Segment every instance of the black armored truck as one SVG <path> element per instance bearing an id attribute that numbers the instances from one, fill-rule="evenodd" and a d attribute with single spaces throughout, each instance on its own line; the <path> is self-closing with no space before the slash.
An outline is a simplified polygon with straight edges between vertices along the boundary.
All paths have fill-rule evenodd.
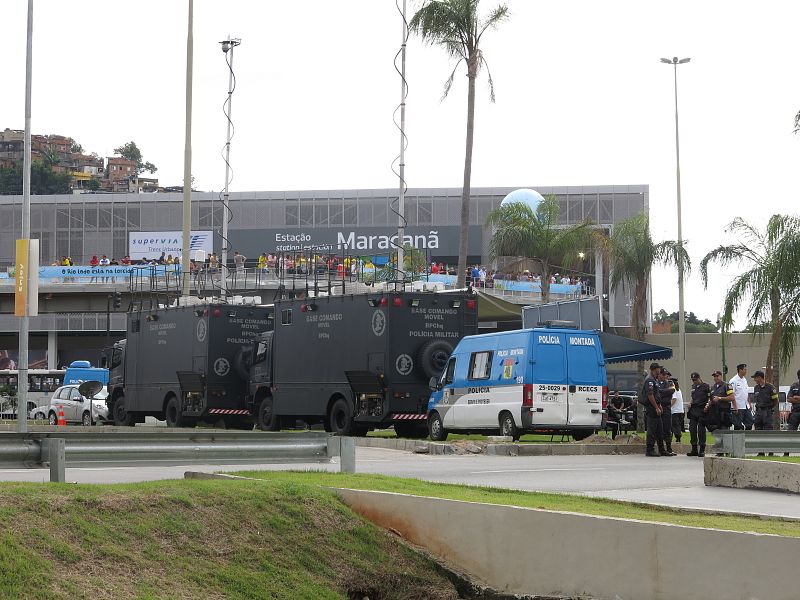
<path id="1" fill-rule="evenodd" d="M 324 423 L 325 429 L 341 435 L 362 435 L 371 429 L 393 425 L 399 436 L 424 438 L 427 434 L 427 405 L 430 394 L 429 381 L 440 374 L 456 344 L 463 336 L 476 334 L 478 325 L 477 295 L 470 291 L 438 292 L 392 292 L 326 296 L 302 299 L 279 300 L 274 303 L 274 327 L 254 339 L 251 355 L 248 406 L 262 430 L 276 430 L 302 420 L 310 424 Z"/>
<path id="2" fill-rule="evenodd" d="M 264 306 L 209 303 L 203 304 L 134 310 L 128 313 L 126 339 L 105 350 L 102 361 L 109 369 L 108 402 L 109 412 L 116 425 L 127 426 L 143 421 L 147 415 L 165 421 L 169 427 L 191 426 L 201 421 L 212 422 L 223 420 L 227 428 L 253 429 L 253 417 L 246 403 L 248 398 L 248 363 L 253 339 L 273 327 L 273 308 Z"/>

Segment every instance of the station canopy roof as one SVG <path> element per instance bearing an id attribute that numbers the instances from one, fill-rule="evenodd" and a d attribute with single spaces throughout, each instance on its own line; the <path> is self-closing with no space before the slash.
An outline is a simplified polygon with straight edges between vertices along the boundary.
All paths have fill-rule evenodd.
<path id="1" fill-rule="evenodd" d="M 629 338 L 605 332 L 598 332 L 605 357 L 606 363 L 617 363 L 658 360 L 665 360 L 671 358 L 673 354 L 672 349 L 666 347 L 639 341 Z M 501 322 L 522 321 L 522 305 L 509 302 L 501 298 L 478 291 L 478 317 L 480 322 L 494 321 Z"/>

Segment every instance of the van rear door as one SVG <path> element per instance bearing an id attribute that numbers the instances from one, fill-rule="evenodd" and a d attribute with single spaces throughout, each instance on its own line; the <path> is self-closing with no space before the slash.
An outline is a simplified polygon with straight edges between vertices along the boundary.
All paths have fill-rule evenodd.
<path id="1" fill-rule="evenodd" d="M 533 389 L 534 395 L 531 416 L 531 422 L 533 426 L 562 426 L 566 424 L 568 411 L 567 401 L 567 371 L 565 345 L 565 335 L 560 332 L 533 330 Z"/>
<path id="2" fill-rule="evenodd" d="M 603 388 L 605 384 L 604 369 L 598 337 L 590 333 L 566 333 L 567 342 L 569 398 L 568 405 L 568 424 L 572 426 L 594 426 L 599 428 L 602 423 L 602 408 Z"/>

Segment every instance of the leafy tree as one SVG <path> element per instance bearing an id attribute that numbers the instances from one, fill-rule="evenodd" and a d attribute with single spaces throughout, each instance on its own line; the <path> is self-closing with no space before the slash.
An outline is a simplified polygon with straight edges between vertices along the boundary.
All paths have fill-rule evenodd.
<path id="1" fill-rule="evenodd" d="M 149 162 L 144 162 L 142 154 L 135 142 L 131 141 L 113 150 L 114 154 L 136 163 L 137 167 L 137 174 L 140 174 L 146 171 L 152 174 L 157 171 L 157 167 Z"/>
<path id="2" fill-rule="evenodd" d="M 703 285 L 708 286 L 708 265 L 715 262 L 724 267 L 734 264 L 744 266 L 745 270 L 735 277 L 729 286 L 724 299 L 722 321 L 723 331 L 731 329 L 734 315 L 742 305 L 746 305 L 749 326 L 754 333 L 764 329 L 763 324 L 769 323 L 768 331 L 772 333 L 766 359 L 767 378 L 777 388 L 780 383 L 780 364 L 792 360 L 796 336 L 800 331 L 800 218 L 786 215 L 772 215 L 763 233 L 742 219 L 737 218 L 729 224 L 727 230 L 738 242 L 728 245 L 722 245 L 712 250 L 701 260 L 700 268 Z M 776 410 L 773 418 L 777 421 L 779 416 Z"/>
<path id="3" fill-rule="evenodd" d="M 54 173 L 52 167 L 38 160 L 31 163 L 31 194 L 35 195 L 52 194 L 67 194 L 71 192 L 72 179 L 70 173 Z M 0 169 L 0 194 L 5 195 L 11 194 L 18 195 L 23 193 L 23 170 L 21 164 L 11 168 Z"/>
<path id="4" fill-rule="evenodd" d="M 480 0 L 429 0 L 413 15 L 408 28 L 419 35 L 424 42 L 442 47 L 457 62 L 445 84 L 442 99 L 448 95 L 458 66 L 462 61 L 466 63 L 468 83 L 466 146 L 462 196 L 457 283 L 458 287 L 465 286 L 469 226 L 470 192 L 473 144 L 475 117 L 475 85 L 480 68 L 486 66 L 491 100 L 495 100 L 493 81 L 480 45 L 483 34 L 489 29 L 494 28 L 509 15 L 506 4 L 499 5 L 483 19 L 478 18 Z"/>
<path id="5" fill-rule="evenodd" d="M 61 158 L 58 152 L 54 149 L 50 147 L 45 147 L 40 150 L 41 161 L 45 166 L 50 167 L 60 164 Z"/>
<path id="6" fill-rule="evenodd" d="M 685 313 L 686 333 L 714 333 L 718 332 L 718 325 L 712 322 L 708 319 L 700 320 L 692 311 Z M 670 329 L 672 333 L 677 333 L 679 329 L 678 323 L 679 315 L 678 311 L 668 314 L 663 308 L 653 315 L 653 320 L 660 323 L 664 323 L 668 321 L 671 323 Z"/>
<path id="7" fill-rule="evenodd" d="M 591 223 L 587 221 L 568 227 L 560 227 L 558 223 L 559 215 L 559 206 L 555 196 L 548 196 L 537 208 L 536 212 L 528 205 L 521 202 L 514 202 L 499 206 L 488 214 L 486 224 L 496 227 L 489 244 L 489 248 L 492 258 L 503 256 L 523 257 L 539 261 L 541 265 L 541 286 L 542 302 L 549 302 L 550 294 L 550 277 L 553 272 L 553 266 L 569 269 L 575 265 L 579 258 L 578 253 L 589 245 L 592 237 Z"/>
<path id="8" fill-rule="evenodd" d="M 632 294 L 631 329 L 633 338 L 642 341 L 645 333 L 645 317 L 647 309 L 647 295 L 652 268 L 656 265 L 678 266 L 682 262 L 684 273 L 688 274 L 692 265 L 685 248 L 676 241 L 664 241 L 657 243 L 653 241 L 649 225 L 649 216 L 645 213 L 640 213 L 616 225 L 610 237 L 601 237 L 600 241 L 609 260 L 610 270 L 610 287 L 615 290 L 630 287 Z"/>
<path id="9" fill-rule="evenodd" d="M 69 137 L 70 147 L 70 152 L 73 153 L 78 154 L 82 154 L 83 152 L 83 147 L 73 139 Z"/>
<path id="10" fill-rule="evenodd" d="M 90 190 L 91 191 L 96 191 L 100 189 L 101 185 L 99 181 L 96 177 L 93 177 L 87 181 L 86 185 L 86 189 Z"/>

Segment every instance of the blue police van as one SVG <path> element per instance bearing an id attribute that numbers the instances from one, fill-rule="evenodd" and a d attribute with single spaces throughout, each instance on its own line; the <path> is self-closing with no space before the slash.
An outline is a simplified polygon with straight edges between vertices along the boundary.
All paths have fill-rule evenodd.
<path id="1" fill-rule="evenodd" d="M 100 368 L 92 367 L 90 361 L 81 360 L 77 360 L 70 363 L 65 372 L 63 385 L 80 384 L 86 381 L 98 381 L 104 385 L 107 385 L 109 380 L 109 370 L 105 368 Z"/>
<path id="2" fill-rule="evenodd" d="M 597 331 L 561 328 L 534 328 L 464 337 L 455 348 L 440 377 L 431 379 L 432 394 L 428 406 L 428 423 L 431 440 L 443 441 L 450 431 L 474 432 L 497 431 L 516 440 L 524 432 L 547 431 L 562 431 L 570 433 L 575 439 L 583 439 L 602 427 L 607 401 L 607 385 L 605 359 Z"/>

